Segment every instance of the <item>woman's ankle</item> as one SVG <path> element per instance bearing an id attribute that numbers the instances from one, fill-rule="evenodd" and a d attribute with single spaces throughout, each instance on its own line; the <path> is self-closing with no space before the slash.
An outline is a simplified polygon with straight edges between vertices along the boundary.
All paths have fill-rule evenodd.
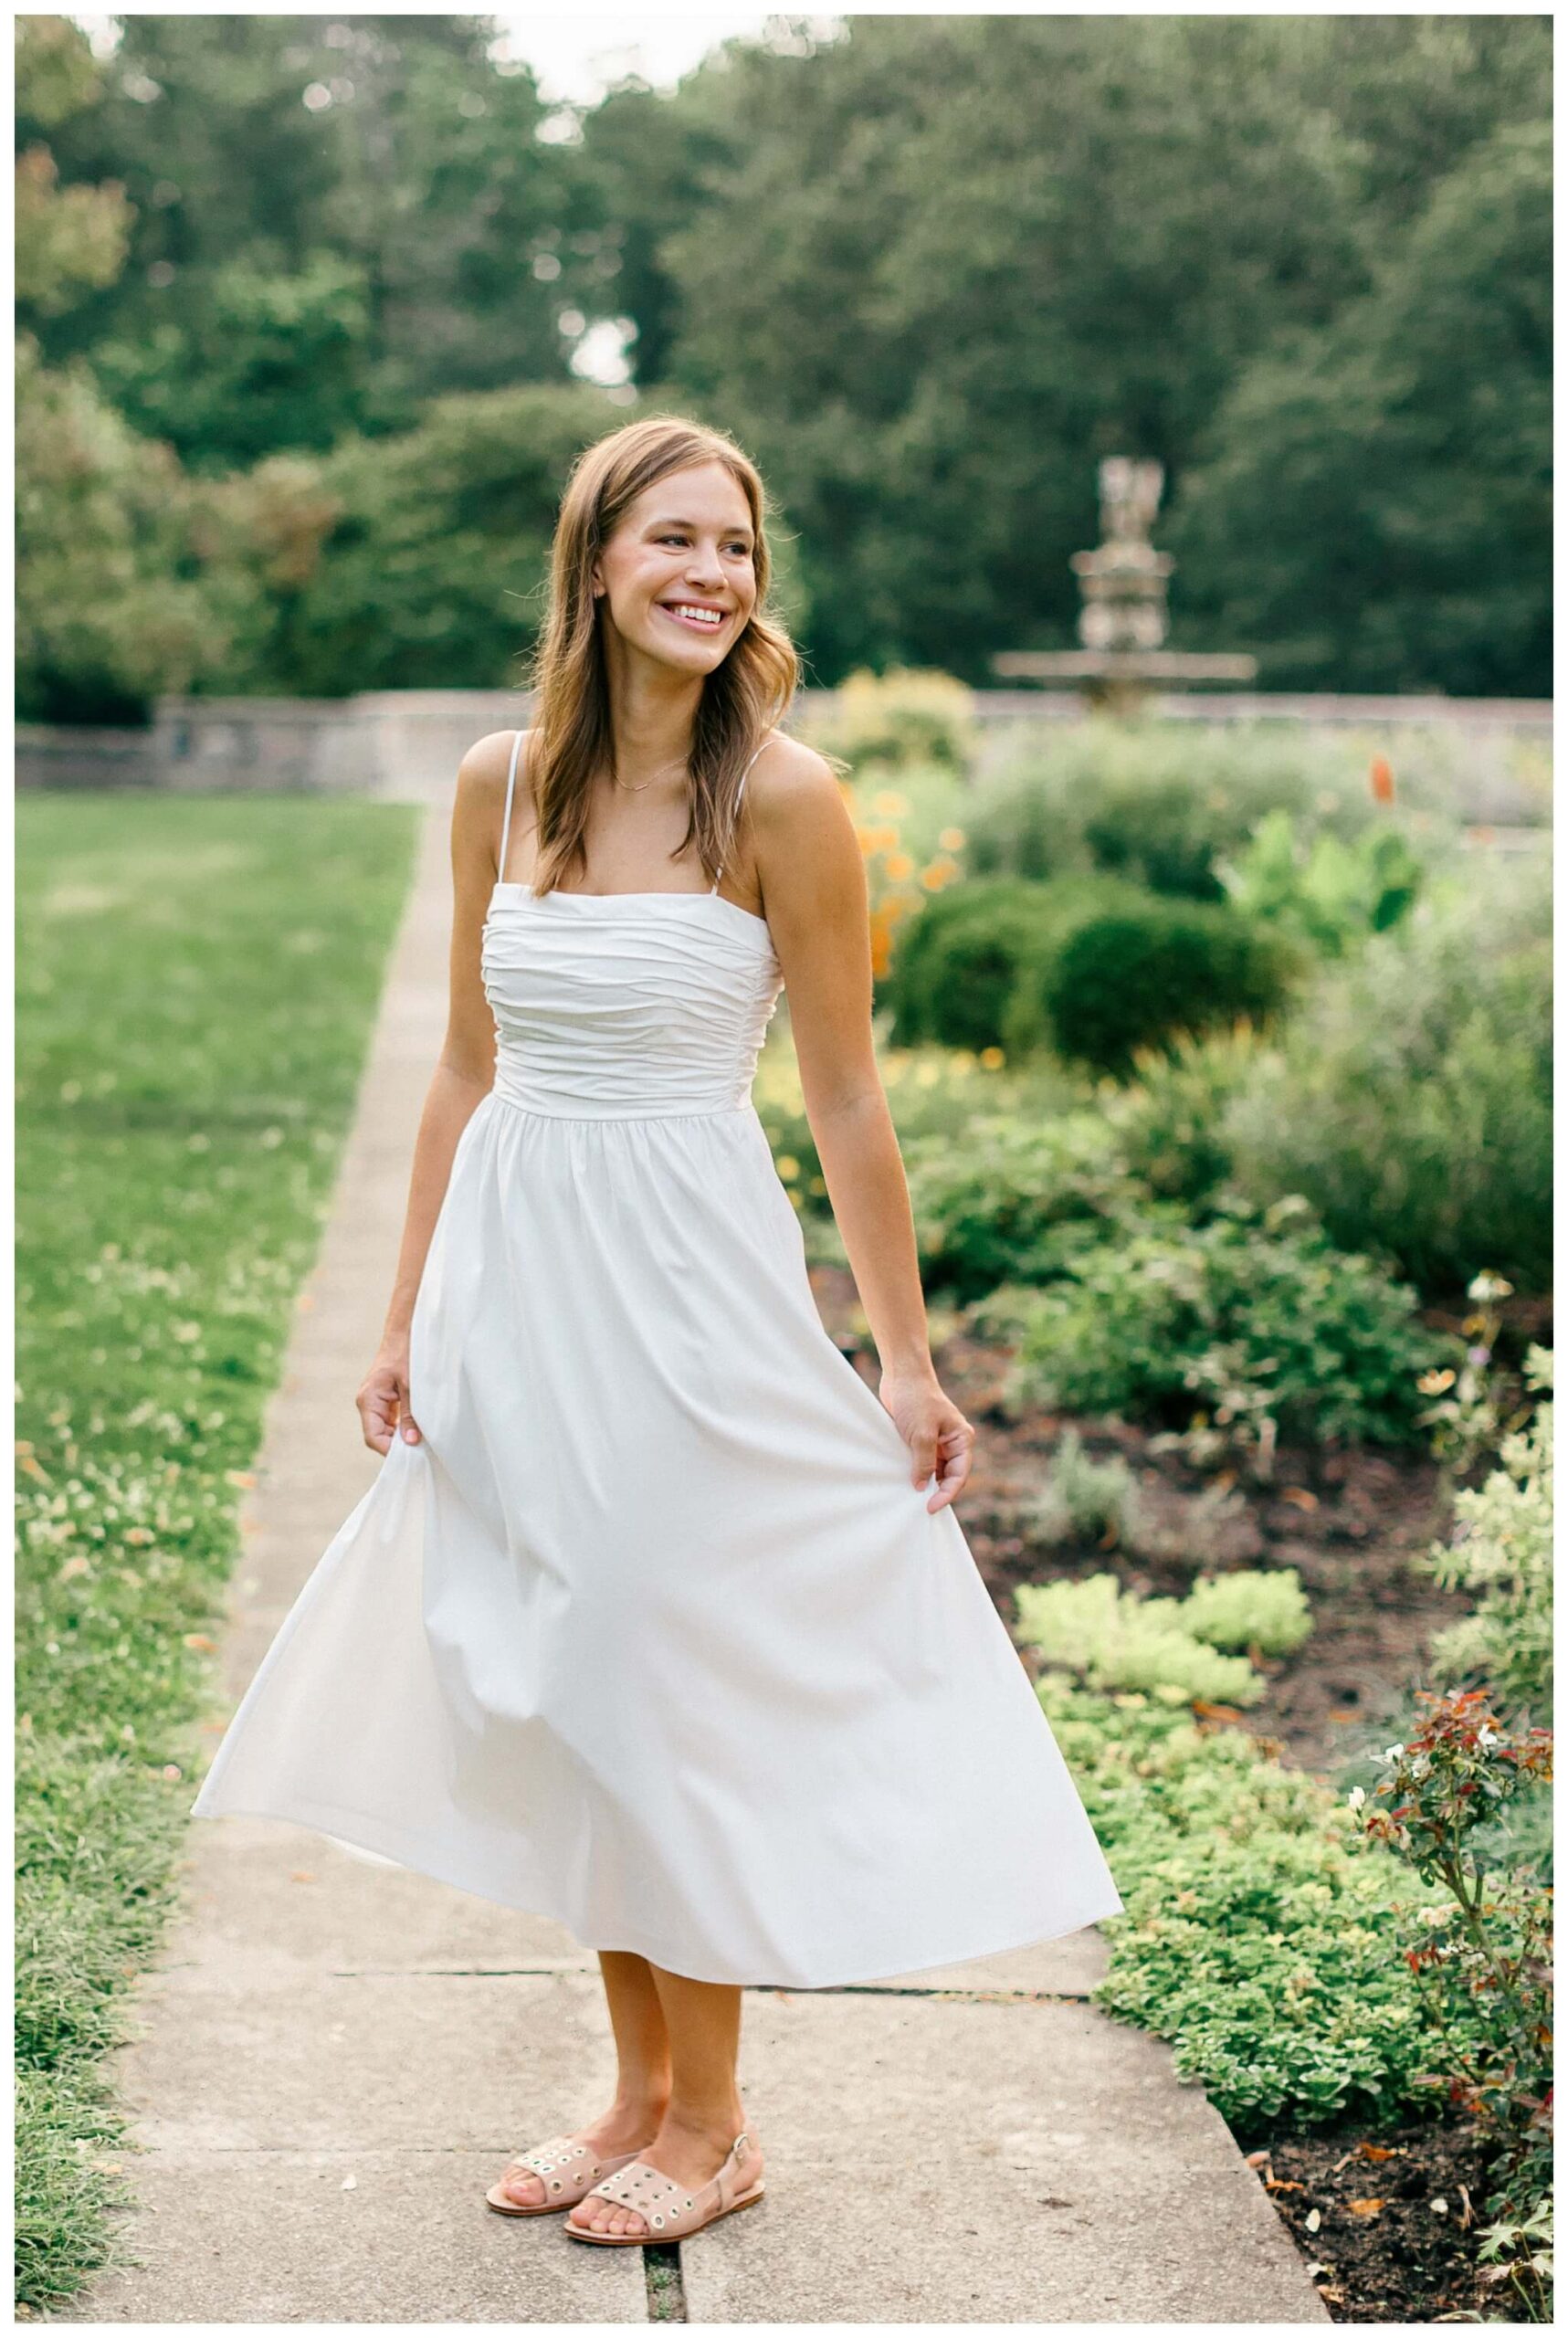
<path id="1" fill-rule="evenodd" d="M 662 2125 L 666 2132 L 674 2131 L 708 2142 L 728 2145 L 747 2124 L 746 2113 L 738 2094 L 729 2102 L 680 2098 L 672 2094 L 663 2112 Z"/>
<path id="2" fill-rule="evenodd" d="M 670 2078 L 650 2074 L 646 2077 L 620 2080 L 609 2114 L 619 2122 L 658 2124 L 663 2118 L 671 2094 Z"/>

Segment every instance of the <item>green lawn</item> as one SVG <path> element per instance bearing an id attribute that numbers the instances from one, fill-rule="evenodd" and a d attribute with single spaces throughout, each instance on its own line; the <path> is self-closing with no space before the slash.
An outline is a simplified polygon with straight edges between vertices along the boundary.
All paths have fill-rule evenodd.
<path id="1" fill-rule="evenodd" d="M 352 1110 L 386 957 L 409 879 L 418 814 L 411 807 L 281 796 L 171 798 L 97 794 L 25 798 L 18 806 L 17 1767 L 18 2301 L 35 2312 L 68 2299 L 106 2252 L 124 2130 L 99 2059 L 120 2032 L 126 1992 L 159 1941 L 192 1792 L 198 1717 L 213 1701 L 212 1650 L 265 1401 L 279 1368 L 294 1295 L 312 1258 Z"/>

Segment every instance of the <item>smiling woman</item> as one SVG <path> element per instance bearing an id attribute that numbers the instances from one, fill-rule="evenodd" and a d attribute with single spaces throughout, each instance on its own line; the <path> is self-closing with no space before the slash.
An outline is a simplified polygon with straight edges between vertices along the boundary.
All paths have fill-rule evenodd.
<path id="1" fill-rule="evenodd" d="M 420 1128 L 403 1253 L 384 1341 L 357 1400 L 383 1470 L 324 1555 L 251 1684 L 195 1806 L 291 1818 L 511 1907 L 553 1916 L 598 1950 L 621 2069 L 610 2110 L 523 2153 L 486 2195 L 508 2217 L 571 2211 L 565 2231 L 597 2246 L 677 2238 L 763 2196 L 762 2154 L 742 2112 L 736 2072 L 742 1986 L 822 1987 L 943 1965 L 1064 1933 L 1121 1911 L 1121 1901 L 1040 1706 L 952 1509 L 968 1478 L 973 1430 L 939 1384 L 930 1350 L 907 1188 L 872 1045 L 870 953 L 863 864 L 849 813 L 827 764 L 776 730 L 796 679 L 795 650 L 770 611 L 762 481 L 731 439 L 662 417 L 620 430 L 580 458 L 559 514 L 533 732 L 492 734 L 463 759 L 452 827 L 455 898 L 449 1026 Z M 882 1368 L 873 1393 L 817 1317 L 797 1221 L 751 1098 L 762 1037 L 785 985 L 808 1117 Z"/>

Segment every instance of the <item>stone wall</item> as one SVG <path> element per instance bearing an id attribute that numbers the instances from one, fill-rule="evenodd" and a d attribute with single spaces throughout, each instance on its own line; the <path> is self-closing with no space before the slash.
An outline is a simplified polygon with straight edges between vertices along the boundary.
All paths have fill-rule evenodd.
<path id="1" fill-rule="evenodd" d="M 398 800 L 426 800 L 447 791 L 465 748 L 488 732 L 526 722 L 531 700 L 526 692 L 466 690 L 374 691 L 338 700 L 251 698 L 170 699 L 160 701 L 155 723 L 143 731 L 16 725 L 16 779 L 18 788 L 157 787 L 184 792 L 246 791 L 360 794 Z M 1162 696 L 1153 705 L 1160 715 L 1210 725 L 1258 721 L 1332 731 L 1352 728 L 1373 733 L 1436 724 L 1463 732 L 1478 745 L 1478 781 L 1497 769 L 1498 752 L 1518 736 L 1552 741 L 1551 701 L 1453 700 L 1437 697 L 1353 697 L 1215 692 Z M 1081 721 L 1088 713 L 1078 693 L 999 689 L 974 693 L 975 714 L 984 728 Z M 834 692 L 801 691 L 795 712 L 805 722 L 829 711 Z M 1505 820 L 1511 815 L 1487 779 L 1472 816 Z"/>

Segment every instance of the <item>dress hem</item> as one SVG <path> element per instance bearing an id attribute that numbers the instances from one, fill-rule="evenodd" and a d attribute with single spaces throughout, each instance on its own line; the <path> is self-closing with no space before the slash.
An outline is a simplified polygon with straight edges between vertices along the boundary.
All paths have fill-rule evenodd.
<path id="1" fill-rule="evenodd" d="M 395 1854 L 384 1847 L 404 1838 L 357 1812 L 341 1812 L 331 1806 L 298 1804 L 289 1811 L 238 1801 L 224 1803 L 220 1808 L 202 1810 L 199 1797 L 190 1816 L 211 1819 L 240 1815 L 301 1826 L 354 1849 L 371 1851 L 404 1869 L 519 1913 L 535 1915 L 562 1925 L 587 1951 L 637 1954 L 679 1977 L 735 1986 L 809 1991 L 911 1976 L 1055 1941 L 1125 1912 L 1125 1901 L 1116 1893 L 1111 1904 L 1094 1907 L 1064 1922 L 1048 1919 L 1045 1927 L 976 1946 L 889 1964 L 885 1959 L 813 1980 L 776 1974 L 765 1978 L 727 1972 L 693 1971 L 685 1951 L 672 1951 L 642 1940 L 587 1941 L 576 1923 L 556 1905 L 543 1904 L 544 1893 L 525 1903 L 466 1881 L 421 1851 L 417 1858 Z"/>

